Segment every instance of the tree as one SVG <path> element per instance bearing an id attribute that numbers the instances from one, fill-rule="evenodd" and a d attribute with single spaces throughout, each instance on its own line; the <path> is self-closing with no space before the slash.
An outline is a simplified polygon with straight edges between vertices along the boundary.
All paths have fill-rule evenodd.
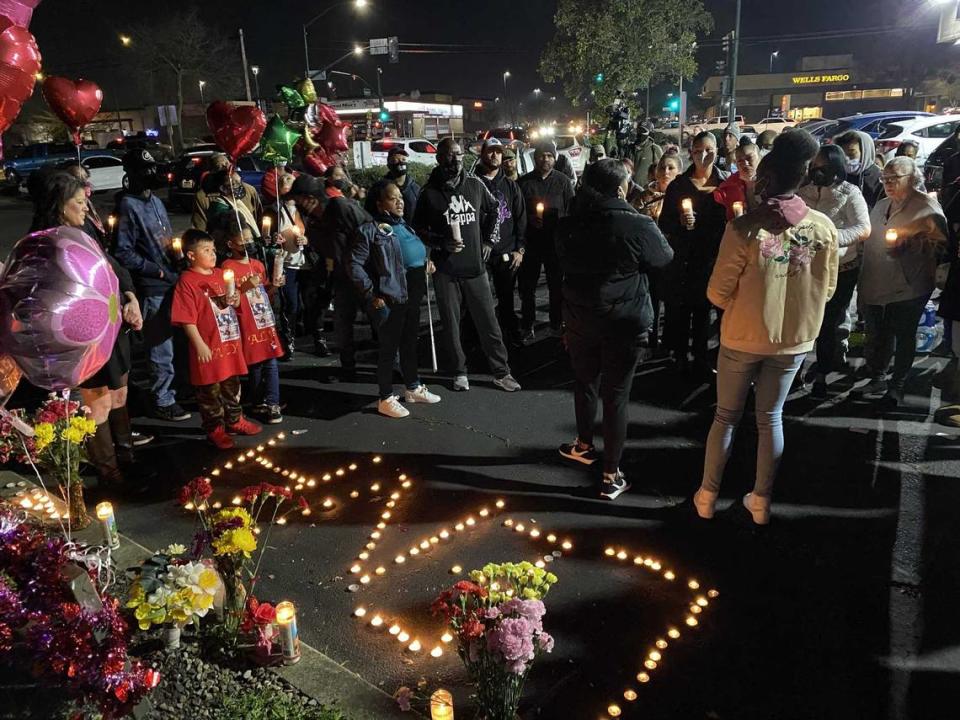
<path id="1" fill-rule="evenodd" d="M 127 52 L 133 53 L 137 67 L 156 82 L 159 95 L 168 98 L 174 95 L 179 119 L 177 129 L 179 146 L 183 146 L 183 123 L 184 85 L 189 82 L 194 89 L 200 79 L 205 80 L 208 99 L 231 95 L 237 90 L 242 70 L 238 52 L 230 38 L 203 22 L 195 7 L 166 16 L 160 21 L 135 26 L 129 33 L 133 40 Z"/>
<path id="2" fill-rule="evenodd" d="M 593 98 L 599 107 L 605 107 L 613 101 L 618 91 L 623 90 L 628 95 L 663 77 L 691 77 L 697 69 L 694 53 L 697 34 L 710 31 L 714 22 L 700 0 L 559 0 L 554 20 L 557 32 L 541 56 L 540 71 L 546 82 L 560 82 L 574 105 Z"/>

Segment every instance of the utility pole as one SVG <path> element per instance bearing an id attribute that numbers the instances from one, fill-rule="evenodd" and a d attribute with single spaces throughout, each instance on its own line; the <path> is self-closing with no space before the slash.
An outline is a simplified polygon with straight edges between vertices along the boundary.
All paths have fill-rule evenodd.
<path id="1" fill-rule="evenodd" d="M 730 104 L 728 117 L 730 122 L 736 122 L 736 86 L 738 67 L 738 55 L 740 32 L 741 6 L 741 0 L 737 0 L 736 5 L 736 10 L 734 34 L 732 48 L 731 70 L 730 83 Z"/>
<path id="2" fill-rule="evenodd" d="M 245 45 L 244 34 L 242 27 L 239 31 L 240 43 L 242 60 L 244 72 L 244 76 L 246 96 L 246 100 L 251 103 L 252 99 L 251 90 Z"/>

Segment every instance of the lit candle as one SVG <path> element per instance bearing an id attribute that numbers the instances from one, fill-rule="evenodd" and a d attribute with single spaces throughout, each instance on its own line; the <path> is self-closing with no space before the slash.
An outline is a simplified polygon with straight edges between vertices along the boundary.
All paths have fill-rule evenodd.
<path id="1" fill-rule="evenodd" d="M 181 239 L 178 237 L 172 239 L 171 245 L 172 249 L 177 260 L 183 260 L 182 243 Z"/>
<path id="2" fill-rule="evenodd" d="M 684 213 L 692 213 L 693 209 L 692 199 L 688 198 L 683 198 L 681 204 L 681 208 Z"/>
<path id="3" fill-rule="evenodd" d="M 452 696 L 450 692 L 444 689 L 439 689 L 432 694 L 430 702 L 431 714 L 431 720 L 454 720 L 454 709 Z"/>
<path id="4" fill-rule="evenodd" d="M 463 248 L 463 243 L 461 230 L 458 218 L 453 218 L 450 224 L 451 234 L 453 239 L 457 245 L 455 252 L 460 252 Z"/>
<path id="5" fill-rule="evenodd" d="M 271 229 L 272 223 L 272 219 L 268 216 L 264 216 L 262 220 L 263 236 L 265 237 L 269 237 Z"/>
<path id="6" fill-rule="evenodd" d="M 885 241 L 888 247 L 892 247 L 897 245 L 898 240 L 898 234 L 897 230 L 893 229 L 888 229 L 885 234 Z"/>
<path id="7" fill-rule="evenodd" d="M 681 202 L 681 207 L 683 215 L 683 218 L 685 225 L 688 230 L 692 230 L 695 225 L 695 220 L 693 212 L 693 206 L 692 199 L 688 198 L 684 198 Z"/>
<path id="8" fill-rule="evenodd" d="M 112 233 L 115 227 L 116 223 L 116 216 L 111 214 L 108 218 L 108 227 L 110 232 Z"/>
<path id="9" fill-rule="evenodd" d="M 734 201 L 732 208 L 734 217 L 741 217 L 744 213 L 744 206 L 743 202 L 739 201 Z"/>
<path id="10" fill-rule="evenodd" d="M 223 271 L 223 279 L 226 289 L 226 295 L 229 297 L 233 295 L 236 289 L 235 282 L 235 275 L 234 271 L 228 269 Z"/>
<path id="11" fill-rule="evenodd" d="M 279 626 L 283 663 L 287 665 L 297 663 L 300 659 L 300 645 L 297 626 L 295 606 L 289 601 L 283 601 L 276 606 L 276 621 Z"/>
<path id="12" fill-rule="evenodd" d="M 104 542 L 110 549 L 118 549 L 120 545 L 118 531 L 113 508 L 111 502 L 101 502 L 96 507 L 96 511 L 97 517 L 101 523 L 103 532 Z"/>

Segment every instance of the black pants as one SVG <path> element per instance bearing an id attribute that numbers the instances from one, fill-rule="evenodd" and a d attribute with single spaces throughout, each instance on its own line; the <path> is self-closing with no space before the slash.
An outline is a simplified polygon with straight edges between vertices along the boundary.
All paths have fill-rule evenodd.
<path id="1" fill-rule="evenodd" d="M 559 326 L 562 319 L 562 274 L 553 239 L 537 240 L 528 244 L 518 275 L 518 280 L 521 303 L 522 324 L 525 329 L 532 329 L 536 319 L 536 292 L 542 266 L 545 270 L 549 296 L 549 318 L 552 326 Z"/>
<path id="2" fill-rule="evenodd" d="M 688 349 L 692 343 L 693 358 L 697 362 L 708 363 L 707 353 L 710 323 L 710 303 L 704 300 L 702 304 L 692 305 L 688 304 L 670 303 L 666 304 L 666 312 L 664 334 L 664 341 L 667 347 L 679 362 L 686 362 Z"/>
<path id="3" fill-rule="evenodd" d="M 400 304 L 395 304 L 374 313 L 378 320 L 379 347 L 377 371 L 380 398 L 385 399 L 393 395 L 393 379 L 394 365 L 398 351 L 402 376 L 406 388 L 412 390 L 419 386 L 417 347 L 419 333 L 421 304 L 426 292 L 426 276 L 424 267 L 407 269 L 406 278 L 408 293 L 408 302 Z"/>
<path id="4" fill-rule="evenodd" d="M 619 468 L 626 437 L 628 418 L 628 404 L 634 376 L 640 353 L 639 336 L 625 337 L 614 334 L 596 334 L 586 327 L 582 335 L 571 331 L 568 323 L 566 338 L 575 378 L 575 409 L 578 439 L 583 443 L 592 445 L 599 397 L 603 404 L 602 430 L 604 443 L 603 452 L 604 473 L 613 473 Z"/>
<path id="5" fill-rule="evenodd" d="M 452 375 L 466 375 L 466 358 L 463 350 L 460 333 L 461 319 L 461 302 L 465 300 L 480 343 L 494 376 L 499 378 L 509 374 L 508 356 L 495 315 L 489 279 L 485 273 L 473 278 L 458 278 L 439 272 L 433 275 L 440 316 L 443 324 L 443 340 L 446 351 L 446 363 L 453 362 Z"/>
<path id="6" fill-rule="evenodd" d="M 319 266 L 301 272 L 299 280 L 301 301 L 303 312 L 304 333 L 309 334 L 315 339 L 322 337 L 324 326 L 324 316 L 331 299 L 328 274 L 322 260 Z"/>
<path id="7" fill-rule="evenodd" d="M 496 314 L 501 330 L 502 336 L 509 339 L 518 339 L 520 334 L 519 329 L 519 321 L 515 309 L 515 290 L 517 282 L 517 270 L 511 268 L 511 261 L 504 261 L 502 254 L 496 254 L 486 266 L 497 299 Z"/>
<path id="8" fill-rule="evenodd" d="M 355 369 L 356 365 L 355 350 L 354 327 L 360 303 L 354 286 L 342 272 L 335 272 L 333 278 L 335 331 L 340 357 L 341 367 L 348 369 Z"/>
<path id="9" fill-rule="evenodd" d="M 825 307 L 823 320 L 816 343 L 816 372 L 825 375 L 833 370 L 837 355 L 838 340 L 837 333 L 840 326 L 844 319 L 859 277 L 859 266 L 838 273 L 837 287 L 833 296 L 827 303 Z"/>
<path id="10" fill-rule="evenodd" d="M 922 316 L 929 296 L 923 296 L 918 298 L 890 303 L 884 306 L 876 305 L 868 305 L 864 308 L 866 321 L 866 340 L 864 355 L 868 367 L 874 376 L 885 376 L 892 355 L 894 360 L 891 382 L 894 388 L 902 389 L 915 356 L 917 327 Z"/>

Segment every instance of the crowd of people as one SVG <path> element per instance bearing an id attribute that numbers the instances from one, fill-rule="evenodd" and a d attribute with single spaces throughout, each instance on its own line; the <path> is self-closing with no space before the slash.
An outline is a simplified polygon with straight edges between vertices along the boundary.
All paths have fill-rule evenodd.
<path id="1" fill-rule="evenodd" d="M 620 467 L 627 427 L 627 408 L 636 368 L 644 358 L 670 358 L 680 374 L 717 384 L 717 408 L 707 445 L 702 484 L 689 503 L 700 518 L 711 518 L 724 468 L 749 392 L 754 391 L 759 436 L 756 484 L 743 503 L 757 524 L 767 523 L 774 479 L 783 448 L 782 409 L 810 351 L 817 350 L 809 374 L 813 397 L 828 398 L 836 369 L 846 369 L 846 339 L 857 315 L 866 326 L 864 385 L 854 392 L 889 407 L 900 405 L 914 356 L 916 327 L 932 293 L 949 234 L 944 210 L 926 191 L 909 149 L 880 169 L 869 136 L 851 131 L 824 148 L 804 130 L 792 130 L 751 143 L 733 124 L 719 136 L 703 131 L 684 149 L 657 146 L 646 127 L 637 127 L 634 143 L 610 159 L 598 144 L 580 180 L 564 171 L 564 157 L 548 139 L 534 146 L 534 170 L 518 178 L 514 151 L 493 138 L 483 142 L 476 165 L 467 172 L 462 147 L 453 137 L 439 142 L 436 167 L 422 188 L 412 179 L 402 145 L 389 151 L 386 174 L 368 190 L 355 186 L 344 166 L 332 166 L 321 179 L 280 166 L 267 173 L 259 190 L 243 183 L 225 155 L 215 156 L 196 196 L 191 229 L 177 238 L 157 190 L 162 184 L 157 164 L 146 150 L 131 151 L 123 158 L 130 188 L 117 196 L 115 219 L 105 224 L 90 201 L 90 185 L 80 165 L 37 174 L 30 184 L 36 207 L 34 230 L 64 224 L 82 228 L 102 245 L 121 283 L 124 327 L 109 363 L 80 390 L 99 427 L 87 452 L 103 483 L 120 484 L 134 446 L 151 440 L 132 432 L 125 397 L 130 368 L 130 331 L 140 332 L 148 361 L 151 413 L 173 423 L 191 417 L 178 401 L 178 377 L 188 376 L 208 440 L 220 449 L 232 448 L 234 435 L 252 435 L 283 418 L 278 365 L 302 351 L 300 339 L 311 335 L 316 356 L 331 354 L 324 330 L 330 304 L 342 380 L 356 381 L 357 315 L 366 314 L 377 343 L 378 412 L 389 418 L 406 418 L 412 405 L 443 400 L 422 382 L 417 364 L 423 300 L 436 298 L 441 371 L 455 392 L 470 390 L 465 342 L 479 345 L 496 387 L 510 393 L 521 389 L 510 368 L 510 352 L 537 340 L 537 288 L 545 274 L 550 335 L 561 338 L 573 370 L 577 438 L 559 447 L 561 456 L 588 466 L 600 461 L 599 494 L 613 500 L 631 487 Z M 602 405 L 602 454 L 593 443 L 597 405 Z M 960 295 L 960 271 L 947 280 L 948 291 Z M 960 318 L 948 302 L 943 315 Z"/>

